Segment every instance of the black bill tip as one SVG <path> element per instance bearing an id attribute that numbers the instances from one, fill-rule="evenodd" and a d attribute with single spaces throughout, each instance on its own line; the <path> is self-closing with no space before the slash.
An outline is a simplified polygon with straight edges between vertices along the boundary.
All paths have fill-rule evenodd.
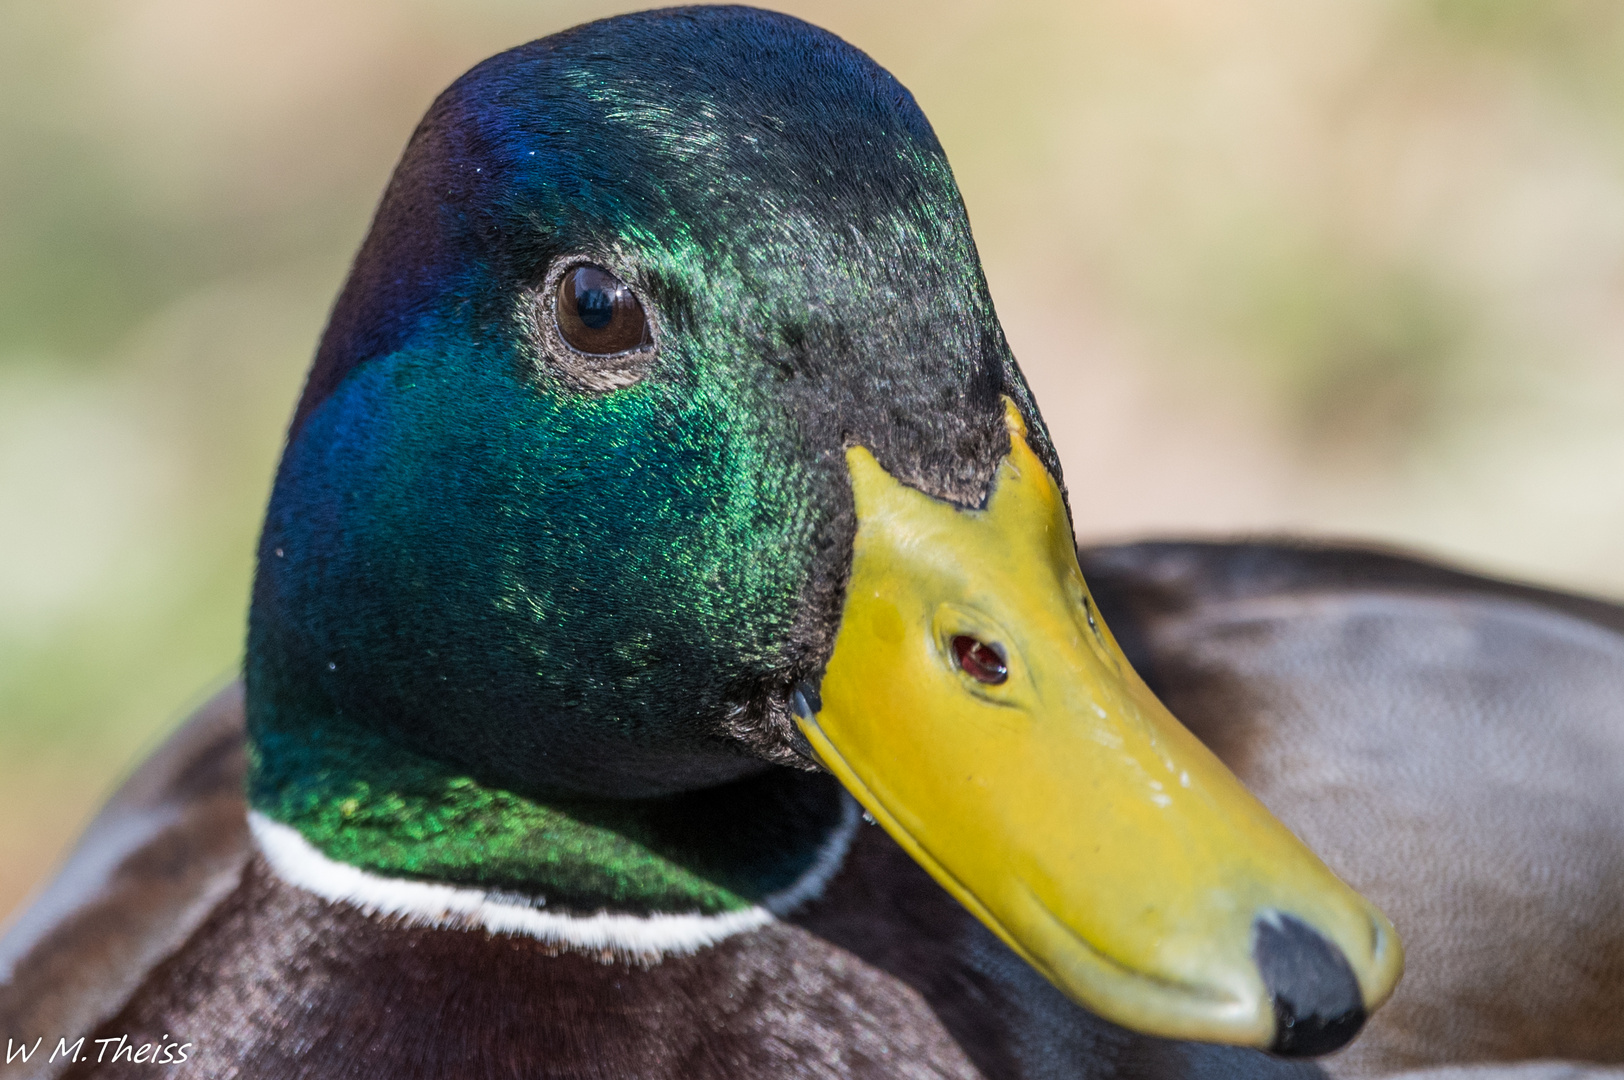
<path id="1" fill-rule="evenodd" d="M 1310 926 L 1293 916 L 1271 911 L 1259 916 L 1254 925 L 1254 957 L 1265 985 L 1273 1001 L 1277 1027 L 1271 1051 L 1282 1056 L 1314 1056 L 1340 1049 L 1357 1034 L 1365 1020 L 1362 996 L 1356 979 L 1343 953 Z"/>

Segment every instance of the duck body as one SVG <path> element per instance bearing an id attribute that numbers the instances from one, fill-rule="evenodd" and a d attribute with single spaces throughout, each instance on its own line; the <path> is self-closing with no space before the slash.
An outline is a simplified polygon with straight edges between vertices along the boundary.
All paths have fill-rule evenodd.
<path id="1" fill-rule="evenodd" d="M 1377 896 L 1408 935 L 1412 978 L 1347 1051 L 1318 1062 L 1286 1061 L 1251 1050 L 1149 1038 L 1109 1024 L 1066 1000 L 938 887 L 879 829 L 864 825 L 824 896 L 785 918 L 691 956 L 644 966 L 550 948 L 529 938 L 403 926 L 283 885 L 254 852 L 243 817 L 244 734 L 239 690 L 223 693 L 128 783 L 37 909 L 51 921 L 16 927 L 33 938 L 0 991 L 4 1030 L 155 1042 L 171 1032 L 196 1032 L 200 1074 L 261 1076 L 408 1075 L 649 1076 L 1326 1077 L 1446 1076 L 1455 1080 L 1569 1080 L 1624 1074 L 1624 1034 L 1618 882 L 1624 857 L 1624 749 L 1619 748 L 1624 609 L 1601 601 L 1494 581 L 1376 550 L 1277 544 L 1160 543 L 1082 551 L 1101 606 L 1142 670 L 1212 746 L 1348 878 Z M 5 1076 L 65 1075 L 66 1070 L 10 1065 Z M 128 1062 L 94 1074 L 140 1073 Z M 129 822 L 158 821 L 144 838 Z"/>
<path id="2" fill-rule="evenodd" d="M 1488 583 L 1422 570 L 1414 609 L 1340 570 L 1360 556 L 1214 547 L 1093 553 L 1098 598 L 1083 580 L 1057 458 L 996 320 L 946 158 L 908 93 L 857 50 L 794 19 L 741 8 L 689 8 L 607 19 L 491 58 L 442 94 L 412 139 L 334 311 L 292 424 L 261 539 L 242 689 L 219 698 L 117 796 L 59 879 L 4 940 L 0 1032 L 36 1040 L 6 1075 L 134 1075 L 175 1050 L 198 1076 L 881 1077 L 1354 1076 L 1484 1056 L 1615 1054 L 1613 940 L 1579 925 L 1600 910 L 1619 846 L 1607 803 L 1618 629 L 1597 605 L 1582 643 L 1547 593 L 1495 623 Z M 1552 956 L 1540 990 L 1476 1022 L 1453 1020 L 1505 967 L 1430 954 L 1425 990 L 1339 1061 L 1287 1060 L 1341 1048 L 1392 992 L 1404 958 L 1394 926 L 1305 847 L 1146 688 L 1130 659 L 1195 716 L 1197 732 L 1430 945 L 1441 873 L 1472 896 L 1480 925 Z M 1555 849 L 1532 837 L 1467 855 L 1456 834 L 1521 797 L 1570 830 Z M 1526 734 L 1495 689 L 1529 657 L 1518 691 L 1566 718 L 1568 753 L 1515 756 Z M 1458 692 L 1438 697 L 1429 669 L 1379 666 L 1418 658 L 1416 636 L 1445 649 Z M 1471 786 L 1485 768 L 1498 782 L 1432 816 L 1428 785 Z M 1388 859 L 1413 850 L 1461 856 L 1444 871 Z M 1335 783 L 1296 787 L 1311 747 Z M 1553 910 L 1527 875 L 1560 882 Z"/>

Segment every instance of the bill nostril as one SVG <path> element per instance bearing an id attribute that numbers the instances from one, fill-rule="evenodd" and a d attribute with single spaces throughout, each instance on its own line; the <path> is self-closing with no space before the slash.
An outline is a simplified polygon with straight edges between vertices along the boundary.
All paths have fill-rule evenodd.
<path id="1" fill-rule="evenodd" d="M 1254 957 L 1266 988 L 1273 1001 L 1277 1027 L 1272 1052 L 1286 1056 L 1311 1056 L 1335 1051 L 1353 1038 L 1366 1019 L 1358 983 L 1343 953 L 1313 928 L 1291 915 L 1268 910 L 1254 922 Z"/>
<path id="2" fill-rule="evenodd" d="M 953 638 L 951 644 L 955 660 L 962 671 L 980 682 L 991 685 L 1000 685 L 1008 679 L 1008 667 L 1004 655 L 998 646 L 990 645 L 970 636 L 958 635 Z"/>

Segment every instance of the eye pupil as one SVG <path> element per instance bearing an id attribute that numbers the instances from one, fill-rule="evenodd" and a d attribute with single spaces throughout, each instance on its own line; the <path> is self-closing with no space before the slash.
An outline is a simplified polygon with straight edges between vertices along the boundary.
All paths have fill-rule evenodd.
<path id="1" fill-rule="evenodd" d="M 581 264 L 566 270 L 559 282 L 555 311 L 559 336 L 575 351 L 589 355 L 604 356 L 630 351 L 651 343 L 647 320 L 639 300 L 624 282 L 603 268 L 588 264 Z"/>
<path id="2" fill-rule="evenodd" d="M 600 289 L 591 289 L 577 292 L 576 305 L 577 315 L 586 327 L 593 330 L 600 330 L 609 325 L 613 317 L 614 298 L 608 291 Z"/>
<path id="3" fill-rule="evenodd" d="M 997 685 L 1007 681 L 1008 667 L 1003 657 L 997 649 L 972 637 L 960 635 L 952 639 L 951 645 L 955 660 L 962 671 L 980 682 L 991 685 Z"/>

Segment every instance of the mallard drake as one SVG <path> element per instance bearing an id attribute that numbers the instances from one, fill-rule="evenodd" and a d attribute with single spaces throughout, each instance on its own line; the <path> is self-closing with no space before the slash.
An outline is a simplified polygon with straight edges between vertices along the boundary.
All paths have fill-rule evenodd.
<path id="1" fill-rule="evenodd" d="M 1160 640 L 1179 580 L 1226 554 L 1092 554 L 1110 588 L 1097 601 L 1083 581 L 1057 458 L 992 310 L 958 194 L 931 129 L 905 90 L 857 50 L 797 20 L 747 8 L 691 8 L 616 17 L 518 48 L 480 64 L 440 96 L 411 140 L 333 313 L 290 429 L 259 549 L 243 687 L 223 694 L 135 776 L 0 950 L 0 1031 L 34 1048 L 7 1065 L 19 1075 L 117 1074 L 177 1063 L 206 1076 L 1310 1076 L 1321 1067 L 1280 1057 L 1336 1050 L 1395 987 L 1404 956 L 1392 925 L 1282 826 L 1138 679 L 1130 652 L 1179 700 L 1178 647 Z M 1248 771 L 1266 724 L 1239 693 L 1202 732 Z M 1362 868 L 1348 841 L 1385 818 L 1329 816 L 1327 849 Z M 1362 1061 L 1426 1064 L 1389 1035 Z"/>

